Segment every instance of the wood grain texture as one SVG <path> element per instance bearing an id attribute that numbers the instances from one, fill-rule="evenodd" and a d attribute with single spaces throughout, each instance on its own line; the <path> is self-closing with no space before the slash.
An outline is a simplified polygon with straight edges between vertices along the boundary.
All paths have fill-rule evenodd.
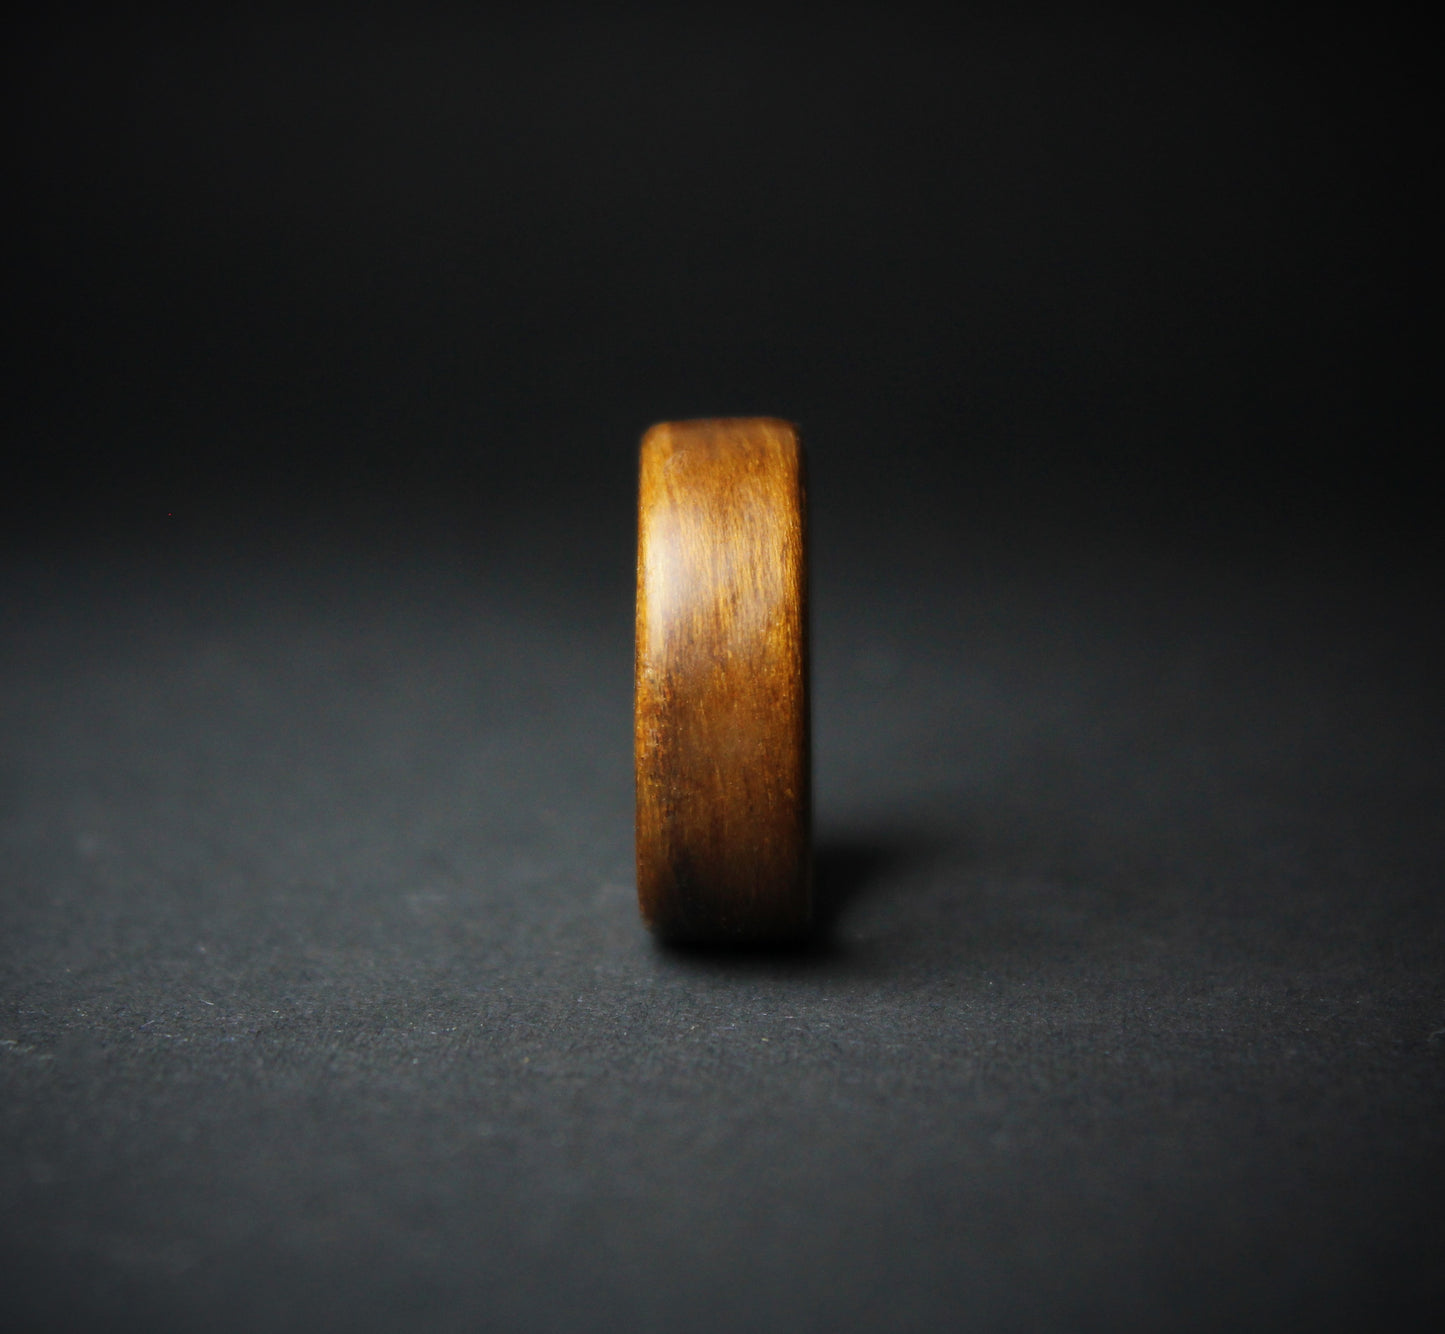
<path id="1" fill-rule="evenodd" d="M 765 942 L 798 939 L 807 932 L 811 914 L 811 801 L 807 586 L 806 486 L 803 454 L 796 429 L 784 421 L 761 418 L 662 423 L 643 437 L 640 464 L 635 719 L 638 892 L 642 917 L 664 939 L 701 942 Z"/>

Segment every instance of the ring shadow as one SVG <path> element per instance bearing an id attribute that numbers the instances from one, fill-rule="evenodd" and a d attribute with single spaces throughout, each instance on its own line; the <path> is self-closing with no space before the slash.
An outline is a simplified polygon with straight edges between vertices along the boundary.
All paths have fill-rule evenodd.
<path id="1" fill-rule="evenodd" d="M 944 845 L 936 834 L 908 829 L 829 831 L 816 840 L 813 853 L 813 920 L 808 934 L 799 941 L 768 944 L 705 944 L 659 941 L 661 950 L 679 960 L 735 965 L 745 960 L 771 960 L 815 964 L 839 957 L 844 952 L 839 936 L 842 922 L 859 902 L 886 889 L 906 873 L 933 859 Z"/>

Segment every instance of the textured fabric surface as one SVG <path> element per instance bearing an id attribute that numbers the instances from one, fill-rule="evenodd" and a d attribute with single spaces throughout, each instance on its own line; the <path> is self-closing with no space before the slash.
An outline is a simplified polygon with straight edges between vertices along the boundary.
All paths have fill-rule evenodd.
<path id="1" fill-rule="evenodd" d="M 599 572 L 580 549 L 529 575 L 526 540 L 487 558 L 462 543 L 380 561 L 345 545 L 249 553 L 169 538 L 140 553 L 11 563 L 5 581 L 1 1178 L 6 1328 L 265 1329 L 508 1328 L 1342 1328 L 1421 1315 L 1442 1293 L 1445 1075 L 1439 764 L 1428 577 L 1279 554 L 1248 569 L 1076 547 L 1019 557 L 919 535 L 888 564 L 853 544 L 820 542 L 816 595 L 819 850 L 826 919 L 814 948 L 788 955 L 666 952 L 637 922 L 630 861 L 630 612 L 625 550 Z"/>

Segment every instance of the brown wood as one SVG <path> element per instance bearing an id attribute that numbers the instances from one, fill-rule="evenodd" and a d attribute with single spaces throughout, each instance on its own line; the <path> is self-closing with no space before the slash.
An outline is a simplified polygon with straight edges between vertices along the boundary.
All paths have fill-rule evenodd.
<path id="1" fill-rule="evenodd" d="M 642 440 L 640 468 L 635 720 L 638 892 L 643 919 L 671 941 L 762 942 L 796 939 L 807 933 L 811 912 L 811 821 L 805 462 L 796 429 L 786 421 L 758 418 L 662 423 L 648 431 Z"/>

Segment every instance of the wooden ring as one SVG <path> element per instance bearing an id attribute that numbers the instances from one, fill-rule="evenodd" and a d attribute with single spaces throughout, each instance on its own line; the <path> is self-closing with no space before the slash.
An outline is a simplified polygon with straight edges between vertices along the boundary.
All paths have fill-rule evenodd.
<path id="1" fill-rule="evenodd" d="M 643 919 L 664 939 L 682 942 L 780 942 L 804 937 L 811 918 L 811 791 L 805 468 L 797 430 L 784 421 L 759 418 L 661 423 L 644 434 L 640 455 L 635 684 L 636 845 L 639 904 Z"/>

